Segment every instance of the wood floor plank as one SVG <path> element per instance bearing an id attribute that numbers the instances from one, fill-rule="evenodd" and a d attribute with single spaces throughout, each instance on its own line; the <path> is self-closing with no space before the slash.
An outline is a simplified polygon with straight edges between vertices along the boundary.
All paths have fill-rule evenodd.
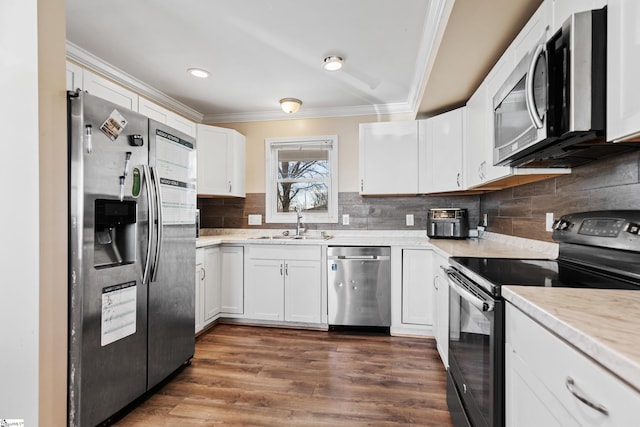
<path id="1" fill-rule="evenodd" d="M 399 337 L 219 324 L 198 338 L 192 364 L 186 367 L 169 382 L 118 422 L 117 426 L 145 427 L 182 426 L 241 426 L 272 427 L 304 426 L 361 427 L 433 426 L 448 427 L 452 425 L 446 402 L 446 374 L 432 339 Z"/>

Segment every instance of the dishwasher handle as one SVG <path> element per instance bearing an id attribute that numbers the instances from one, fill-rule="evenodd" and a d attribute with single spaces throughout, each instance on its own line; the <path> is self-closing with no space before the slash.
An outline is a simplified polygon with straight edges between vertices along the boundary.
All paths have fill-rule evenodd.
<path id="1" fill-rule="evenodd" d="M 375 255 L 367 256 L 359 255 L 351 256 L 345 255 L 341 255 L 339 256 L 329 257 L 329 259 L 350 260 L 380 260 L 389 259 L 389 257 L 387 256 L 379 256 Z"/>

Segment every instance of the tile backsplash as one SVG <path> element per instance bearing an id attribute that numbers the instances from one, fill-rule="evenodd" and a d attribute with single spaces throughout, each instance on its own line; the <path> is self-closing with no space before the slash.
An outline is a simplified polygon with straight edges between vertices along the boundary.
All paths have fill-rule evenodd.
<path id="1" fill-rule="evenodd" d="M 332 223 L 305 224 L 309 229 L 328 230 L 345 230 L 349 229 L 360 230 L 426 230 L 427 211 L 431 208 L 456 207 L 468 209 L 470 224 L 472 228 L 478 223 L 480 200 L 478 195 L 446 196 L 423 196 L 363 197 L 355 192 L 344 192 L 339 194 L 339 219 L 344 214 L 349 214 L 350 225 L 344 225 Z M 203 228 L 286 228 L 287 224 L 263 224 L 259 226 L 248 226 L 248 215 L 261 214 L 265 219 L 265 193 L 247 193 L 246 199 L 236 198 L 232 199 L 224 198 L 198 198 L 198 207 L 201 211 L 201 223 Z M 405 226 L 406 214 L 414 214 L 414 226 Z M 295 223 L 290 225 L 295 228 Z"/>
<path id="2" fill-rule="evenodd" d="M 550 232 L 545 231 L 545 213 L 550 212 L 557 218 L 564 214 L 586 211 L 599 210 L 640 209 L 640 153 L 634 152 L 597 161 L 573 169 L 571 174 L 484 194 L 480 198 L 480 211 L 489 215 L 487 231 L 539 240 L 552 241 Z"/>

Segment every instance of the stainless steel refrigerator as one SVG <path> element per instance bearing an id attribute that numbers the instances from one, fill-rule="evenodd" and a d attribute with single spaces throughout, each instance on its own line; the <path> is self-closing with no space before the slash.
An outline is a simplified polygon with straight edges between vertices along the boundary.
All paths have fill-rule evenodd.
<path id="1" fill-rule="evenodd" d="M 68 97 L 69 159 L 69 325 L 68 424 L 72 426 L 93 426 L 104 421 L 155 386 L 189 360 L 194 354 L 195 244 L 196 174 L 195 141 L 192 137 L 126 109 L 83 92 L 69 92 Z"/>

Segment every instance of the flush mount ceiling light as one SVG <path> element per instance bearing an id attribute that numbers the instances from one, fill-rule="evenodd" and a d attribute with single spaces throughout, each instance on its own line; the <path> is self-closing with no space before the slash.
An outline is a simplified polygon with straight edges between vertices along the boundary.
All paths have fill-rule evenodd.
<path id="1" fill-rule="evenodd" d="M 298 111 L 303 103 L 299 99 L 293 98 L 284 98 L 279 101 L 280 102 L 282 109 L 285 113 L 292 114 Z"/>
<path id="2" fill-rule="evenodd" d="M 324 69 L 328 71 L 336 71 L 342 68 L 343 62 L 343 58 L 339 56 L 329 56 L 325 58 L 324 59 Z"/>
<path id="3" fill-rule="evenodd" d="M 189 72 L 187 73 L 195 77 L 202 78 L 206 78 L 209 76 L 209 72 L 203 69 L 197 68 L 190 68 L 186 71 Z"/>

